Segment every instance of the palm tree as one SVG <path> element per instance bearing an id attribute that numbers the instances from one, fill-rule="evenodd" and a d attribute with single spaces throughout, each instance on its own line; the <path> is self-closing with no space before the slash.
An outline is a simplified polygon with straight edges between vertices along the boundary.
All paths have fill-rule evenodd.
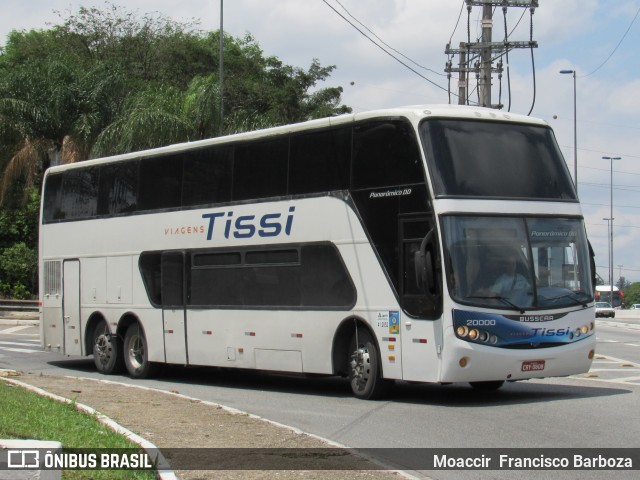
<path id="1" fill-rule="evenodd" d="M 113 122 L 104 128 L 97 137 L 91 152 L 92 157 L 111 155 L 162 146 L 183 141 L 191 140 L 192 126 L 191 122 L 183 116 L 184 94 L 173 87 L 159 87 L 149 86 L 145 90 L 132 92 L 124 103 L 123 107 Z"/>
<path id="2" fill-rule="evenodd" d="M 0 142 L 10 146 L 10 153 L 0 184 L 0 205 L 9 190 L 20 178 L 24 182 L 25 194 L 35 183 L 46 166 L 86 160 L 95 139 L 105 126 L 110 123 L 124 92 L 123 76 L 116 70 L 98 66 L 86 71 L 57 60 L 43 64 L 30 64 L 21 69 L 7 70 L 0 85 Z"/>

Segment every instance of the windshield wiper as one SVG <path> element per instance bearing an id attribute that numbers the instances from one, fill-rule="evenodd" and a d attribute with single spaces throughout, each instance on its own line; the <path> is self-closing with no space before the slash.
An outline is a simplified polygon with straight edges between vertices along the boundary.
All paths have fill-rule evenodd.
<path id="1" fill-rule="evenodd" d="M 501 301 L 505 304 L 513 309 L 518 311 L 522 314 L 524 314 L 526 310 L 524 308 L 517 305 L 510 301 L 508 298 L 499 296 L 471 296 L 466 298 L 478 299 L 493 300 L 497 300 Z"/>
<path id="2" fill-rule="evenodd" d="M 549 298 L 541 297 L 542 300 L 546 302 L 552 302 L 566 298 L 568 298 L 574 301 L 574 305 L 579 305 L 583 307 L 583 308 L 587 308 L 588 305 L 586 301 L 582 300 L 574 293 L 571 292 L 569 293 L 558 296 Z"/>

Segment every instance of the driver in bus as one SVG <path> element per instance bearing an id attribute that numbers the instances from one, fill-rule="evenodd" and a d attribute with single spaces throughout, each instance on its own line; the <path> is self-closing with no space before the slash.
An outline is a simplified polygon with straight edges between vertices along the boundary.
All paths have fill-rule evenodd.
<path id="1" fill-rule="evenodd" d="M 529 288 L 529 283 L 525 277 L 517 270 L 517 253 L 502 252 L 499 256 L 490 256 L 486 266 L 487 274 L 483 275 L 486 283 L 476 291 L 476 295 L 484 297 L 499 297 L 506 298 L 511 297 L 518 292 L 523 292 Z"/>
<path id="2" fill-rule="evenodd" d="M 496 279 L 494 283 L 490 288 L 491 293 L 499 297 L 508 297 L 512 295 L 512 292 L 525 290 L 529 287 L 529 283 L 524 276 L 517 271 L 517 261 L 512 255 L 501 259 L 499 263 L 499 271 L 502 272 Z"/>

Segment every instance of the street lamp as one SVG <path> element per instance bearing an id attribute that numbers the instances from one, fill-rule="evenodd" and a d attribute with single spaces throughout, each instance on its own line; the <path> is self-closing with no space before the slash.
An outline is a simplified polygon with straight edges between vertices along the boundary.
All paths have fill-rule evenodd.
<path id="1" fill-rule="evenodd" d="M 617 157 L 603 156 L 602 159 L 610 161 L 610 237 L 609 242 L 610 240 L 609 263 L 609 272 L 611 280 L 610 285 L 611 304 L 614 308 L 613 297 L 613 282 L 613 219 L 614 221 L 613 212 L 613 161 L 621 160 L 621 157 Z"/>
<path id="2" fill-rule="evenodd" d="M 608 262 L 610 262 L 611 258 L 611 243 L 609 242 L 610 234 L 610 224 L 611 218 L 603 218 L 603 220 L 607 221 L 607 229 L 608 249 Z M 610 264 L 608 265 L 609 283 L 611 286 L 612 282 Z"/>
<path id="3" fill-rule="evenodd" d="M 563 74 L 572 74 L 573 78 L 574 102 L 574 181 L 576 190 L 576 194 L 578 191 L 578 187 L 577 164 L 578 160 L 577 155 L 577 113 L 576 90 L 576 70 L 562 70 L 558 73 Z"/>

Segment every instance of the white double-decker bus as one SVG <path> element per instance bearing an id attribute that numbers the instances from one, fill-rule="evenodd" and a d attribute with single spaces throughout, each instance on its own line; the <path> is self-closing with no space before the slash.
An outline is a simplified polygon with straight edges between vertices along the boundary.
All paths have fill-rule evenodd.
<path id="1" fill-rule="evenodd" d="M 108 375 L 126 368 L 132 377 L 148 377 L 159 364 L 193 365 L 346 376 L 356 397 L 375 398 L 394 380 L 443 383 L 468 382 L 478 388 L 498 388 L 506 381 L 582 373 L 589 369 L 595 349 L 592 262 L 577 194 L 550 127 L 541 120 L 474 107 L 419 106 L 348 115 L 55 167 L 46 172 L 42 197 L 40 243 L 40 281 L 43 348 L 67 355 L 93 355 L 97 369 Z"/>

